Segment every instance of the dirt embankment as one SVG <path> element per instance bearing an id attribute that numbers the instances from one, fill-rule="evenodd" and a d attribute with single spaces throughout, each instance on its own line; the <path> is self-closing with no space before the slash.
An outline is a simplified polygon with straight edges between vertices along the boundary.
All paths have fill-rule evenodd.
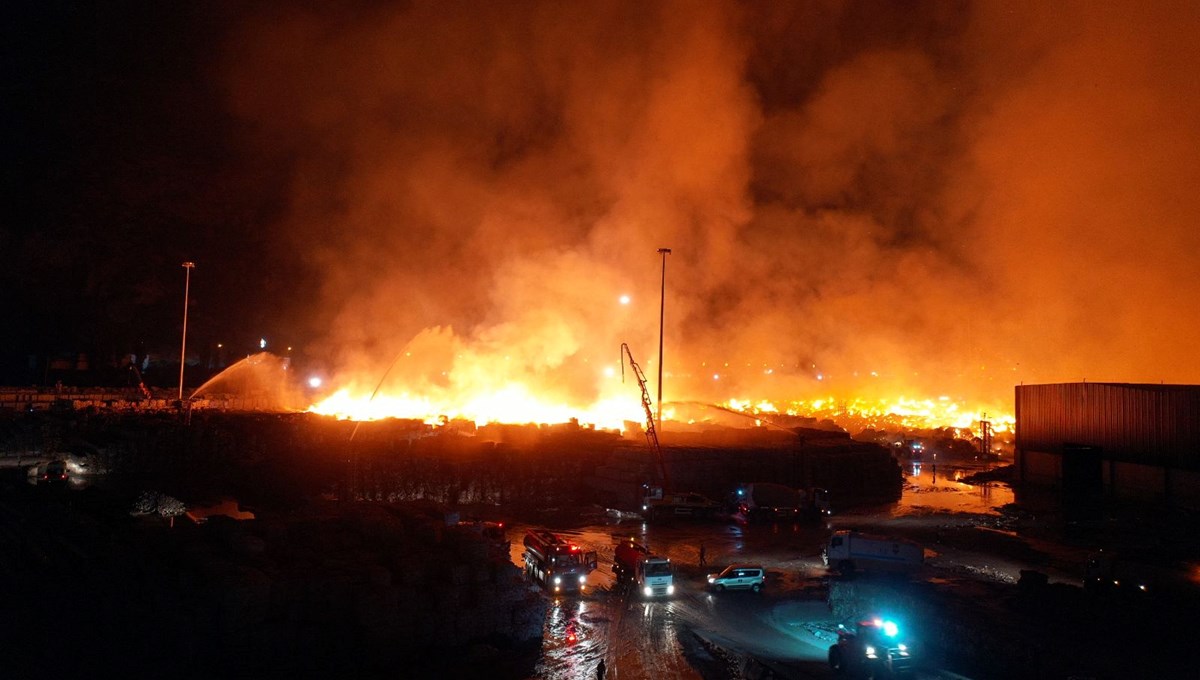
<path id="1" fill-rule="evenodd" d="M 488 668 L 497 677 L 523 677 L 522 655 L 510 651 L 539 647 L 546 604 L 510 562 L 498 560 L 479 535 L 446 525 L 443 518 L 398 505 L 332 503 L 241 522 L 217 516 L 198 526 L 187 519 L 133 518 L 109 505 L 102 492 L 37 489 L 8 485 L 0 496 L 0 528 L 7 546 L 0 570 L 6 614 L 2 633 L 11 652 L 5 664 L 20 677 L 79 677 L 93 669 L 132 674 L 177 674 L 186 677 L 258 677 L 282 674 L 304 677 L 394 677 L 397 668 L 438 675 L 453 669 Z M 43 654 L 48 640 L 71 640 L 70 653 Z"/>

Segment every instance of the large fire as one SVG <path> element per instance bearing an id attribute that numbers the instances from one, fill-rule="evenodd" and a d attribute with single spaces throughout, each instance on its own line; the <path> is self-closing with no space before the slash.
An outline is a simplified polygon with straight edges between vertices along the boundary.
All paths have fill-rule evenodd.
<path id="1" fill-rule="evenodd" d="M 1152 382 L 1196 380 L 1197 308 L 1196 152 L 1193 26 L 1174 8 L 1099 11 L 1092 3 L 1015 12 L 1005 3 L 970 3 L 970 13 L 895 8 L 905 21 L 888 21 L 854 3 L 754 3 L 730 2 L 670 3 L 476 3 L 481 11 L 442 11 L 444 3 L 416 2 L 337 10 L 342 3 L 273 3 L 232 34 L 222 62 L 230 114 L 249 142 L 244 186 L 267 194 L 262 215 L 279 215 L 277 251 L 306 284 L 293 309 L 264 317 L 320 340 L 294 355 L 335 372 L 294 406 L 341 418 L 529 424 L 569 423 L 634 432 L 646 419 L 639 385 L 615 371 L 619 345 L 628 342 L 643 363 L 656 409 L 658 369 L 664 369 L 664 430 L 694 422 L 746 427 L 830 420 L 850 432 L 981 428 L 1012 429 L 1013 385 L 1085 380 Z"/>
<path id="2" fill-rule="evenodd" d="M 989 410 L 973 408 L 966 403 L 946 396 L 918 399 L 902 397 L 892 399 L 869 400 L 860 398 L 838 399 L 831 397 L 812 400 L 797 400 L 789 402 L 781 409 L 770 401 L 730 400 L 728 408 L 751 414 L 762 414 L 765 418 L 777 413 L 830 420 L 850 429 L 901 429 L 910 430 L 952 428 L 977 432 L 982 421 L 989 421 L 994 432 L 1009 432 L 1015 427 L 1015 416 L 999 408 Z"/>
<path id="3" fill-rule="evenodd" d="M 310 411 L 339 418 L 359 421 L 398 418 L 421 420 L 429 424 L 437 424 L 446 420 L 469 420 L 481 425 L 492 423 L 527 424 L 555 424 L 573 421 L 605 429 L 622 429 L 626 421 L 644 420 L 637 396 L 609 398 L 588 406 L 577 406 L 549 401 L 532 393 L 524 384 L 512 384 L 498 390 L 467 395 L 420 396 L 408 394 L 378 394 L 373 396 L 343 388 L 311 407 Z"/>
<path id="4" fill-rule="evenodd" d="M 609 372 L 602 392 L 605 396 L 591 404 L 571 404 L 545 399 L 523 384 L 514 382 L 499 389 L 468 394 L 453 394 L 444 390 L 438 394 L 384 393 L 356 392 L 347 388 L 340 389 L 310 407 L 310 411 L 343 419 L 362 421 L 390 418 L 416 419 L 434 425 L 450 420 L 468 420 L 480 425 L 492 423 L 523 424 L 552 424 L 572 422 L 603 429 L 624 430 L 632 423 L 645 422 L 645 412 L 641 404 L 638 386 Z M 995 432 L 1011 431 L 1016 419 L 1003 408 L 983 408 L 946 396 L 931 398 L 884 398 L 874 399 L 828 397 L 777 402 L 763 399 L 731 398 L 720 404 L 714 404 L 711 413 L 732 412 L 748 416 L 748 421 L 761 425 L 781 416 L 804 417 L 832 421 L 852 432 L 870 428 L 884 430 L 909 430 L 953 428 L 978 434 L 981 421 L 989 421 Z M 694 424 L 701 421 L 694 415 L 680 416 L 672 402 L 666 402 L 663 412 L 664 420 Z"/>

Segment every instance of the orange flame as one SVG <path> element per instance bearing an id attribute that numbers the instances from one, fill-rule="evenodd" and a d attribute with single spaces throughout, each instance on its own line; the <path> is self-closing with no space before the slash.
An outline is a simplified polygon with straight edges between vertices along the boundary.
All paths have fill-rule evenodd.
<path id="1" fill-rule="evenodd" d="M 574 405 L 551 401 L 532 392 L 526 385 L 515 382 L 494 390 L 459 396 L 451 395 L 376 394 L 372 399 L 369 393 L 342 389 L 309 408 L 312 412 L 352 420 L 373 420 L 389 418 L 418 419 L 434 426 L 447 418 L 471 420 L 480 426 L 491 423 L 526 424 L 554 424 L 575 421 L 583 425 L 623 431 L 630 422 L 641 423 L 646 419 L 635 387 L 609 384 L 606 397 L 588 405 Z M 731 399 L 720 406 L 730 410 L 769 420 L 772 415 L 798 416 L 832 420 L 847 429 L 919 429 L 952 428 L 978 433 L 980 421 L 988 420 L 996 433 L 1012 431 L 1016 418 L 1000 409 L 972 409 L 963 402 L 943 397 L 920 399 L 904 397 L 877 400 L 824 398 L 791 401 L 781 405 L 765 399 Z M 666 408 L 663 416 L 669 420 L 674 418 L 674 409 Z"/>
<path id="2" fill-rule="evenodd" d="M 308 409 L 312 412 L 350 420 L 365 421 L 392 418 L 418 419 L 432 425 L 437 424 L 445 418 L 470 420 L 481 426 L 491 423 L 526 424 L 554 424 L 574 421 L 599 428 L 622 430 L 626 421 L 644 421 L 639 400 L 634 394 L 606 398 L 586 407 L 551 402 L 530 392 L 525 385 L 514 383 L 499 389 L 465 396 L 460 398 L 381 394 L 373 398 L 367 393 L 353 393 L 348 389 L 342 389 Z"/>
<path id="3" fill-rule="evenodd" d="M 782 414 L 831 420 L 845 427 L 852 421 L 858 428 L 893 429 L 921 429 L 954 428 L 978 434 L 981 421 L 990 421 L 993 433 L 1011 432 L 1015 427 L 1015 416 L 1000 407 L 974 410 L 961 401 L 942 396 L 935 398 L 915 399 L 902 396 L 894 399 L 867 400 L 862 398 L 840 399 L 829 397 L 810 400 L 796 400 L 789 402 L 782 408 L 767 400 L 733 399 L 726 403 L 727 408 L 746 413 L 763 415 Z"/>

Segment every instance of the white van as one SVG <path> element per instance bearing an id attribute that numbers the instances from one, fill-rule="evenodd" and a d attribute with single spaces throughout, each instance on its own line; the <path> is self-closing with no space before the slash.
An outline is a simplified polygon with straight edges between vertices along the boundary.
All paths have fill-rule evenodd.
<path id="1" fill-rule="evenodd" d="M 758 592 L 762 589 L 764 581 L 764 571 L 761 566 L 738 564 L 727 567 L 719 573 L 709 574 L 707 579 L 709 587 L 719 592 L 729 589 L 747 589 Z"/>

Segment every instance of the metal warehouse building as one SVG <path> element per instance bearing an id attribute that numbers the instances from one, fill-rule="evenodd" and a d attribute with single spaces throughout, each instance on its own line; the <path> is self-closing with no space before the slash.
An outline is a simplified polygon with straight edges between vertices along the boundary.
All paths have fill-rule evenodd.
<path id="1" fill-rule="evenodd" d="M 1017 386 L 1015 398 L 1017 477 L 1022 482 L 1058 486 L 1068 491 L 1108 494 L 1117 497 L 1160 502 L 1179 507 L 1200 509 L 1200 385 L 1177 385 L 1099 383 L 1068 383 Z"/>

